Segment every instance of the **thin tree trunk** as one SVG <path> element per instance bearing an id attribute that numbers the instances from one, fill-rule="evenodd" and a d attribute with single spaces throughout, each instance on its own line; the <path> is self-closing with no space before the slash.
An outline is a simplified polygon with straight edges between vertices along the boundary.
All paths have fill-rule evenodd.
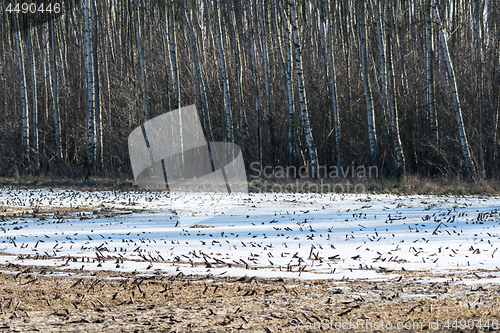
<path id="1" fill-rule="evenodd" d="M 31 28 L 33 29 L 26 30 L 26 34 L 28 37 L 28 44 L 31 66 L 31 83 L 32 106 L 33 128 L 33 150 L 34 156 L 33 160 L 35 168 L 38 170 L 39 166 L 39 153 L 38 120 L 37 90 L 36 88 L 37 84 L 36 77 L 35 50 L 33 43 L 33 38 L 36 38 L 35 32 L 36 27 Z M 30 35 L 33 33 L 33 37 Z"/>
<path id="2" fill-rule="evenodd" d="M 213 0 L 214 8 L 214 17 L 216 32 L 220 63 L 221 65 L 221 73 L 223 89 L 225 111 L 226 117 L 226 121 L 227 133 L 226 131 L 227 142 L 233 142 L 232 126 L 231 103 L 230 99 L 228 77 L 227 79 L 226 63 L 220 25 L 221 24 L 220 17 L 220 9 L 218 3 L 219 0 Z"/>
<path id="3" fill-rule="evenodd" d="M 283 81 L 283 85 L 285 92 L 285 97 L 288 109 L 288 144 L 289 164 L 290 166 L 294 165 L 293 158 L 293 140 L 294 118 L 293 95 L 291 78 L 291 73 L 292 59 L 290 53 L 290 36 L 289 23 L 285 16 L 281 0 L 272 0 L 272 8 L 274 35 L 276 42 L 276 52 L 281 70 L 281 74 Z M 278 1 L 282 18 L 285 23 L 285 40 L 286 64 L 286 68 L 281 49 L 281 39 L 278 30 L 278 13 L 276 9 L 277 3 Z"/>
<path id="4" fill-rule="evenodd" d="M 448 72 L 448 78 L 450 82 L 456 117 L 459 133 L 460 141 L 462 148 L 462 154 L 464 159 L 466 172 L 468 176 L 474 177 L 476 173 L 475 167 L 472 161 L 468 142 L 463 123 L 462 114 L 459 96 L 456 84 L 455 75 L 452 63 L 450 57 L 447 42 L 447 35 L 444 29 L 434 0 L 431 0 L 432 9 L 439 29 L 440 40 L 442 47 L 444 58 Z"/>
<path id="5" fill-rule="evenodd" d="M 475 37 L 476 45 L 476 55 L 475 59 L 476 65 L 476 109 L 479 114 L 479 136 L 480 134 L 479 143 L 479 173 L 481 178 L 483 178 L 485 174 L 484 157 L 483 121 L 482 88 L 484 83 L 483 80 L 483 68 L 482 41 L 481 16 L 483 15 L 481 12 L 481 7 L 478 0 L 474 0 L 474 17 L 476 33 L 476 39 Z"/>
<path id="6" fill-rule="evenodd" d="M 18 17 L 16 12 L 14 16 L 15 34 L 16 45 L 17 47 L 18 59 L 20 78 L 21 104 L 22 112 L 23 133 L 22 138 L 22 150 L 23 162 L 27 165 L 29 162 L 29 114 L 27 100 L 27 92 L 25 72 L 24 56 L 23 47 L 23 42 L 21 38 L 21 33 L 19 28 Z"/>
<path id="7" fill-rule="evenodd" d="M 302 125 L 305 133 L 307 146 L 309 151 L 309 156 L 311 164 L 311 174 L 313 178 L 317 178 L 317 152 L 309 122 L 309 118 L 308 105 L 304 83 L 302 61 L 302 52 L 299 39 L 298 31 L 297 18 L 295 6 L 295 0 L 289 0 L 291 14 L 292 32 L 295 51 L 296 72 L 298 84 L 298 89 L 302 122 Z"/>
<path id="8" fill-rule="evenodd" d="M 110 33 L 108 29 L 107 18 L 106 12 L 107 14 L 108 9 L 105 9 L 104 15 L 104 19 L 100 15 L 100 27 L 106 31 L 106 38 L 105 40 L 101 39 L 100 45 L 101 45 L 103 57 L 104 69 L 106 76 L 106 90 L 107 98 L 106 113 L 108 124 L 111 120 L 110 113 L 111 96 L 110 87 L 110 81 L 108 63 L 108 53 L 105 48 L 103 44 L 106 39 L 109 46 L 110 50 L 111 58 L 113 62 L 113 47 L 110 41 L 109 37 Z M 100 105 L 100 135 L 101 167 L 103 167 L 105 162 L 104 143 L 104 126 L 105 122 L 103 121 L 104 117 L 104 114 Z M 102 13 L 101 1 L 97 1 L 97 10 Z M 108 127 L 111 128 L 111 126 Z"/>
<path id="9" fill-rule="evenodd" d="M 378 163 L 377 146 L 377 141 L 375 125 L 375 115 L 373 110 L 373 106 L 372 93 L 371 88 L 369 84 L 368 71 L 367 44 L 366 33 L 365 2 L 366 0 L 360 0 L 360 20 L 361 46 L 362 68 L 363 83 L 364 87 L 366 104 L 367 109 L 368 127 L 368 135 L 370 147 L 371 161 L 372 165 L 377 167 Z"/>
<path id="10" fill-rule="evenodd" d="M 58 88 L 57 72 L 56 53 L 56 45 L 54 27 L 54 18 L 52 17 L 50 21 L 50 34 L 52 53 L 51 51 L 52 59 L 52 69 L 53 73 L 52 82 L 53 104 L 54 112 L 55 132 L 56 154 L 56 158 L 59 165 L 61 165 L 63 157 L 61 147 L 61 135 L 60 118 L 59 111 Z"/>
<path id="11" fill-rule="evenodd" d="M 149 110 L 149 101 L 148 96 L 147 81 L 145 61 L 143 48 L 140 27 L 138 12 L 138 0 L 135 0 L 134 9 L 134 13 L 135 27 L 136 37 L 140 62 L 143 91 L 144 118 L 146 123 L 150 119 Z"/>
<path id="12" fill-rule="evenodd" d="M 254 35 L 252 7 L 253 0 L 249 0 L 248 5 L 249 18 L 248 21 L 250 34 L 251 54 L 252 72 L 254 96 L 255 107 L 256 117 L 256 144 L 257 162 L 259 163 L 259 167 L 262 171 L 262 160 L 261 137 L 261 131 L 260 108 L 260 102 L 258 84 L 257 76 L 257 72 L 255 44 L 255 40 Z"/>
<path id="13" fill-rule="evenodd" d="M 92 0 L 91 5 L 92 14 L 93 38 L 93 69 L 95 92 L 95 110 L 96 124 L 98 124 L 98 136 L 97 140 L 99 149 L 98 150 L 98 156 L 99 166 L 102 167 L 103 157 L 103 138 L 101 109 L 100 88 L 99 72 L 98 51 L 98 37 L 97 14 L 95 0 Z M 99 11 L 99 15 L 101 15 L 101 11 Z"/>
<path id="14" fill-rule="evenodd" d="M 346 90 L 347 94 L 347 111 L 350 116 L 352 114 L 351 103 L 351 77 L 350 72 L 351 74 L 350 67 L 350 32 L 349 34 L 350 28 L 350 5 L 349 0 L 344 0 L 343 11 L 343 24 L 345 47 L 345 59 L 346 79 L 347 85 Z"/>
<path id="15" fill-rule="evenodd" d="M 269 63 L 267 41 L 267 28 L 268 24 L 267 15 L 267 7 L 264 2 L 257 1 L 257 5 L 260 9 L 259 16 L 262 34 L 261 33 L 262 41 L 262 46 L 264 65 L 265 88 L 266 92 L 266 106 L 267 128 L 267 141 L 269 149 L 270 155 L 269 157 L 270 165 L 274 165 L 275 151 L 275 143 L 273 123 L 273 118 L 271 110 L 271 103 L 270 99 L 271 97 L 270 86 Z"/>
<path id="16" fill-rule="evenodd" d="M 104 6 L 104 13 L 103 10 L 102 1 L 97 1 L 98 8 L 97 9 L 104 15 L 104 19 L 101 19 L 101 26 L 105 33 L 105 40 L 107 45 L 109 45 L 109 51 L 112 63 L 115 63 L 115 59 L 114 42 L 110 36 L 111 34 L 110 30 L 111 26 L 110 19 L 110 15 L 111 7 L 107 6 Z"/>
<path id="17" fill-rule="evenodd" d="M 285 31 L 286 63 L 287 65 L 285 73 L 286 87 L 289 124 L 288 135 L 289 161 L 290 166 L 295 166 L 294 157 L 294 147 L 296 146 L 295 133 L 295 121 L 294 108 L 295 110 L 294 101 L 294 95 L 292 81 L 292 73 L 293 67 L 291 46 L 290 29 L 290 23 L 288 19 L 287 15 L 283 7 L 282 0 L 275 0 L 278 1 L 282 18 L 285 24 Z"/>
<path id="18" fill-rule="evenodd" d="M 189 31 L 189 36 L 191 51 L 193 57 L 195 68 L 196 74 L 196 78 L 198 82 L 200 92 L 203 111 L 205 124 L 205 129 L 208 139 L 209 143 L 213 142 L 213 139 L 210 121 L 207 99 L 199 61 L 198 50 L 197 44 L 191 17 L 191 13 L 189 12 L 189 8 L 187 4 L 187 0 L 184 0 L 185 12 L 185 16 L 187 20 Z M 213 158 L 211 150 L 209 146 L 209 151 L 211 163 L 213 169 Z"/>
<path id="19" fill-rule="evenodd" d="M 204 75 L 206 78 L 206 74 L 203 65 L 203 61 L 200 61 L 200 51 L 203 47 L 203 33 L 199 25 L 199 22 L 196 18 L 195 21 L 191 20 L 191 24 L 193 28 L 194 32 L 196 51 L 197 56 L 198 54 L 199 72 L 199 80 L 203 86 L 205 90 L 205 97 L 206 95 L 206 90 L 203 79 Z M 204 110 L 205 123 L 209 130 L 207 132 L 208 137 L 210 140 L 214 140 L 211 125 L 210 117 L 210 113 L 208 107 L 208 99 L 206 98 L 207 101 L 206 106 L 206 110 Z M 246 121 L 246 115 L 245 118 Z"/>
<path id="20" fill-rule="evenodd" d="M 500 88 L 500 71 L 498 68 L 500 52 L 500 39 L 498 36 L 495 44 L 494 63 L 495 72 L 494 77 L 492 91 L 492 101 L 490 113 L 490 119 L 491 123 L 490 128 L 490 136 L 489 157 L 490 165 L 494 163 L 496 159 L 496 154 L 499 147 L 500 149 L 500 142 L 497 135 L 498 121 L 499 94 Z M 496 171 L 494 166 L 491 170 L 492 174 Z"/>
<path id="21" fill-rule="evenodd" d="M 46 50 L 49 49 L 46 43 L 46 26 L 38 26 L 38 49 L 40 53 L 41 58 L 42 74 L 43 85 L 42 96 L 42 104 L 41 109 L 44 116 L 44 124 L 41 131 L 42 135 L 41 141 L 42 143 L 42 149 L 39 149 L 39 165 L 40 163 L 40 155 L 42 158 L 42 165 L 46 159 L 42 157 L 47 156 L 46 149 L 46 129 L 48 117 L 48 93 L 47 80 L 46 73 L 47 75 L 46 64 Z"/>
<path id="22" fill-rule="evenodd" d="M 425 14 L 426 16 L 426 27 L 427 49 L 426 68 L 427 90 L 427 99 L 429 112 L 431 133 L 433 163 L 437 163 L 437 152 L 439 151 L 438 134 L 438 122 L 435 105 L 435 94 L 434 71 L 433 63 L 434 55 L 432 19 L 431 6 L 431 0 L 426 0 Z"/>
<path id="23" fill-rule="evenodd" d="M 90 0 L 84 0 L 84 29 L 85 49 L 87 80 L 87 97 L 88 103 L 87 107 L 88 121 L 88 152 L 87 157 L 88 175 L 93 173 L 95 165 L 95 152 L 96 148 L 95 139 L 95 97 L 93 67 L 91 43 L 90 14 Z"/>
<path id="24" fill-rule="evenodd" d="M 129 21 L 127 18 L 130 12 L 128 9 L 129 0 L 124 0 L 126 1 L 122 1 L 121 15 L 122 19 L 122 25 L 120 31 L 121 40 L 122 56 L 122 67 L 123 65 L 122 72 L 127 84 L 129 80 L 128 69 L 128 54 L 127 39 L 129 28 Z"/>
<path id="25" fill-rule="evenodd" d="M 175 32 L 176 27 L 174 18 L 174 14 L 173 1 L 175 0 L 166 0 L 167 4 L 168 14 L 169 19 L 170 41 L 171 62 L 173 79 L 174 91 L 174 102 L 173 109 L 178 109 L 181 103 L 180 99 L 179 76 L 177 64 L 177 54 L 176 31 Z"/>
<path id="26" fill-rule="evenodd" d="M 383 108 L 384 119 L 387 120 L 388 108 L 388 102 L 387 98 L 388 94 L 387 81 L 387 69 L 388 65 L 385 58 L 386 58 L 385 53 L 386 53 L 385 46 L 386 40 L 385 42 L 382 30 L 382 18 L 380 14 L 380 0 L 374 0 L 373 5 L 375 16 L 377 44 L 379 53 L 380 63 L 381 87 L 381 100 Z"/>
<path id="27" fill-rule="evenodd" d="M 337 162 L 337 166 L 340 171 L 341 165 L 342 167 L 342 162 L 340 146 L 341 146 L 340 139 L 340 125 L 338 107 L 337 97 L 336 78 L 336 72 L 334 56 L 334 51 L 332 43 L 332 29 L 333 23 L 330 17 L 330 7 L 325 2 L 325 8 L 327 17 L 328 25 L 328 41 L 327 41 L 329 57 L 331 77 L 330 79 L 332 100 L 333 110 L 334 130 L 335 134 L 335 142 Z"/>
<path id="28" fill-rule="evenodd" d="M 389 103 L 391 114 L 391 125 L 393 142 L 396 154 L 397 168 L 397 174 L 398 178 L 403 177 L 405 170 L 405 159 L 401 143 L 399 131 L 399 122 L 396 98 L 395 88 L 394 69 L 392 57 L 393 36 L 392 31 L 393 31 L 394 13 L 394 8 L 391 6 L 389 1 L 386 1 L 385 8 L 386 50 L 388 74 Z"/>
<path id="29" fill-rule="evenodd" d="M 401 71 L 402 74 L 401 77 L 402 86 L 404 95 L 408 94 L 408 82 L 407 78 L 405 62 L 403 44 L 402 46 L 403 41 L 402 34 L 402 30 L 398 20 L 395 20 L 395 31 L 396 29 L 395 37 L 397 47 L 399 52 L 399 56 Z M 396 2 L 396 6 L 399 6 L 397 0 L 392 0 Z M 402 16 L 399 9 L 398 14 L 399 12 L 398 17 Z"/>
<path id="30" fill-rule="evenodd" d="M 239 34 L 238 36 L 235 14 L 234 4 L 232 4 L 230 15 L 230 26 L 233 38 L 235 42 L 235 46 L 234 53 L 235 51 L 236 73 L 236 89 L 238 105 L 240 120 L 238 143 L 243 151 L 245 150 L 245 146 L 248 134 L 247 133 L 247 128 L 245 112 L 245 106 L 243 90 L 243 76 L 241 62 L 241 52 Z"/>
<path id="31" fill-rule="evenodd" d="M 161 4 L 159 9 L 160 13 L 160 26 L 162 46 L 163 56 L 165 67 L 164 75 L 165 79 L 165 93 L 166 109 L 171 110 L 170 90 L 169 85 L 170 87 L 169 71 L 167 70 L 169 62 L 168 59 L 169 50 L 167 44 L 168 44 L 167 39 L 167 34 L 169 29 L 168 26 L 168 18 L 167 20 L 168 15 L 165 11 L 165 9 Z"/>
<path id="32" fill-rule="evenodd" d="M 61 20 L 55 20 L 56 28 L 54 31 L 58 45 L 59 45 L 57 49 L 61 63 L 61 85 L 64 89 L 68 87 L 67 82 L 67 75 L 68 71 L 67 67 L 68 63 L 66 55 L 67 54 L 66 47 L 66 35 L 64 32 L 62 22 Z M 61 99 L 59 107 L 61 116 L 64 113 L 64 123 L 60 118 L 61 122 L 61 127 L 63 130 L 68 122 L 68 116 L 69 112 L 65 112 L 67 103 L 65 99 Z M 63 135 L 63 131 L 61 131 L 61 147 L 64 156 L 68 157 L 68 153 L 69 145 L 67 141 L 68 135 Z"/>

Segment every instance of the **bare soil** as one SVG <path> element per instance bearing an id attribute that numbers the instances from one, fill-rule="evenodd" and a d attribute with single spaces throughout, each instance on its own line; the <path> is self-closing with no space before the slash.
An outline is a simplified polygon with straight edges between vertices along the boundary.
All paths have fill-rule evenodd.
<path id="1" fill-rule="evenodd" d="M 382 321 L 394 325 L 389 331 L 413 332 L 431 329 L 429 323 L 439 321 L 439 327 L 433 332 L 498 331 L 495 321 L 500 325 L 500 289 L 498 284 L 487 283 L 465 284 L 464 281 L 481 282 L 485 275 L 467 272 L 437 276 L 429 272 L 402 272 L 397 279 L 385 281 L 313 280 L 271 279 L 240 277 L 165 275 L 158 271 L 147 275 L 143 274 L 99 271 L 91 272 L 66 270 L 60 271 L 50 267 L 10 265 L 0 265 L 0 332 L 235 332 L 302 332 L 329 331 L 360 332 L 375 331 Z M 471 329 L 471 320 L 482 325 L 489 319 L 490 326 Z M 345 329 L 335 329 L 335 323 L 345 325 Z M 447 321 L 450 327 L 444 328 Z"/>

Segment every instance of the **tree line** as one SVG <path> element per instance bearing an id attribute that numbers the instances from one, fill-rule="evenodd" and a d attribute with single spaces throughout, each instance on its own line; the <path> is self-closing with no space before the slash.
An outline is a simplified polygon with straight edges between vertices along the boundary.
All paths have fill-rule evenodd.
<path id="1" fill-rule="evenodd" d="M 500 169 L 500 145 L 498 119 L 500 76 L 500 4 L 491 0 L 106 0 L 61 1 L 63 14 L 38 24 L 25 26 L 19 23 L 21 13 L 7 12 L 8 1 L 1 1 L 0 84 L 0 176 L 59 174 L 78 177 L 84 175 L 132 175 L 127 147 L 128 134 L 135 128 L 153 117 L 186 105 L 196 104 L 208 140 L 235 142 L 241 146 L 246 163 L 258 162 L 260 166 L 309 166 L 313 175 L 322 166 L 378 166 L 382 175 L 400 177 L 406 173 L 430 176 L 457 175 L 474 178 L 498 178 Z"/>

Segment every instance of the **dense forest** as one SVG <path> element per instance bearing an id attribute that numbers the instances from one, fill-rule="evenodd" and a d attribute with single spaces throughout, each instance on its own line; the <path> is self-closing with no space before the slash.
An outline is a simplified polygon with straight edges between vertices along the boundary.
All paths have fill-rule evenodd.
<path id="1" fill-rule="evenodd" d="M 384 175 L 394 177 L 410 174 L 433 176 L 447 175 L 497 179 L 500 175 L 500 146 L 498 121 L 500 74 L 500 6 L 496 0 L 113 0 L 60 1 L 62 13 L 43 23 L 19 23 L 28 13 L 12 11 L 11 1 L 0 1 L 0 129 L 0 175 L 64 175 L 72 178 L 90 175 L 131 177 L 127 140 L 131 131 L 149 119 L 180 107 L 195 104 L 208 140 L 234 142 L 241 146 L 246 164 L 259 162 L 261 166 L 310 166 L 313 173 L 320 166 L 378 166 Z"/>

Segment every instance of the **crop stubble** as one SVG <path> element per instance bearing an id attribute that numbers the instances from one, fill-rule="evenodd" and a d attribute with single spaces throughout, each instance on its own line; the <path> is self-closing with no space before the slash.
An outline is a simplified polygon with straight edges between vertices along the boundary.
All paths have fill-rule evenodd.
<path id="1" fill-rule="evenodd" d="M 103 271 L 87 272 L 66 270 L 60 271 L 47 267 L 11 265 L 0 267 L 0 331 L 87 332 L 272 332 L 283 332 L 294 331 L 291 322 L 313 323 L 327 320 L 331 323 L 362 320 L 373 322 L 422 322 L 424 330 L 430 320 L 444 322 L 449 319 L 500 320 L 500 295 L 498 284 L 484 283 L 471 285 L 463 283 L 462 279 L 477 279 L 480 283 L 480 276 L 467 272 L 432 276 L 431 272 L 400 272 L 399 278 L 385 281 L 345 280 L 341 281 L 327 280 L 263 279 L 265 278 L 168 275 L 157 272 L 151 275 Z"/>

